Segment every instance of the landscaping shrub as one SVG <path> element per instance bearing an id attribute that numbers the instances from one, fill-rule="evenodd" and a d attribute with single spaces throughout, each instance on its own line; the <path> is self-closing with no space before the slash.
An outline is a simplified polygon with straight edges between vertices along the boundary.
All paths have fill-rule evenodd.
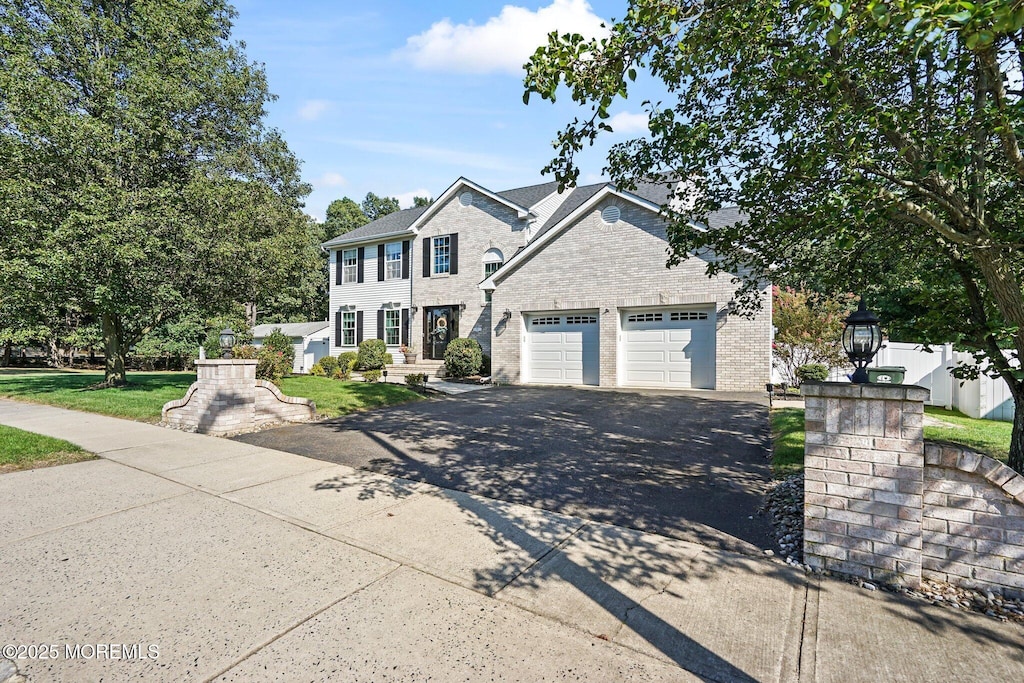
<path id="1" fill-rule="evenodd" d="M 339 366 L 339 359 L 329 355 L 322 358 L 315 363 L 310 370 L 310 374 L 317 376 L 333 377 L 334 372 Z"/>
<path id="2" fill-rule="evenodd" d="M 282 355 L 282 357 L 287 359 L 288 367 L 287 374 L 293 366 L 294 360 L 294 348 L 291 338 L 282 333 L 281 328 L 275 328 L 268 336 L 264 338 L 263 348 L 272 350 Z"/>
<path id="3" fill-rule="evenodd" d="M 477 341 L 469 338 L 456 338 L 448 344 L 445 354 L 445 363 L 446 373 L 453 377 L 465 377 L 476 374 L 480 371 L 483 360 L 481 347 Z"/>
<path id="4" fill-rule="evenodd" d="M 427 375 L 424 373 L 414 373 L 405 375 L 405 381 L 407 385 L 415 388 L 424 387 L 427 382 Z"/>
<path id="5" fill-rule="evenodd" d="M 258 349 L 251 345 L 237 345 L 232 348 L 232 357 L 238 359 L 257 359 L 258 355 Z"/>
<path id="6" fill-rule="evenodd" d="M 823 364 L 812 363 L 803 365 L 797 368 L 796 375 L 800 382 L 813 381 L 827 381 L 829 374 L 829 367 Z"/>
<path id="7" fill-rule="evenodd" d="M 348 373 L 355 369 L 358 361 L 358 353 L 353 351 L 347 351 L 342 353 L 338 357 L 339 366 L 344 368 Z"/>
<path id="8" fill-rule="evenodd" d="M 372 370 L 367 370 L 362 372 L 363 381 L 371 383 L 378 382 L 381 377 L 381 370 L 374 369 Z"/>
<path id="9" fill-rule="evenodd" d="M 491 367 L 491 357 L 486 354 L 482 354 L 482 362 L 480 370 L 480 374 L 483 376 L 490 376 L 492 372 Z"/>
<path id="10" fill-rule="evenodd" d="M 359 347 L 356 367 L 361 370 L 378 370 L 383 368 L 387 362 L 388 355 L 385 342 L 379 339 L 370 339 L 362 342 Z"/>
<path id="11" fill-rule="evenodd" d="M 351 371 L 347 368 L 341 365 L 337 365 L 332 371 L 330 377 L 333 379 L 340 380 L 344 381 L 350 379 Z"/>

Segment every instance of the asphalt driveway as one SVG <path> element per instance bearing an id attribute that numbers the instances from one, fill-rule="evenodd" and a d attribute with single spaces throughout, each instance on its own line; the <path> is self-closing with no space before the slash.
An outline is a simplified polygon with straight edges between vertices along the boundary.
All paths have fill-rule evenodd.
<path id="1" fill-rule="evenodd" d="M 767 407 L 759 396 L 750 394 L 603 391 L 545 387 L 502 387 L 361 413 L 318 423 L 291 426 L 238 436 L 236 440 L 479 495 L 740 551 L 773 547 L 766 520 L 758 512 L 769 476 Z"/>

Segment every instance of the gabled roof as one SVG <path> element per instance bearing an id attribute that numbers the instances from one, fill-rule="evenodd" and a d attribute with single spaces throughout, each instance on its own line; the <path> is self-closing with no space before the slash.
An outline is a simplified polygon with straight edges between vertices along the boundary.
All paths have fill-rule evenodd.
<path id="1" fill-rule="evenodd" d="M 280 328 L 283 334 L 290 337 L 304 337 L 327 329 L 330 324 L 326 321 L 312 321 L 314 322 L 290 323 L 273 323 L 256 325 L 253 329 L 253 334 L 254 338 L 264 338 L 273 332 L 273 330 Z"/>
<path id="2" fill-rule="evenodd" d="M 329 248 L 345 244 L 366 241 L 377 237 L 400 234 L 405 231 L 411 232 L 411 226 L 429 207 L 416 207 L 394 212 L 326 242 L 320 245 L 325 248 Z"/>
<path id="3" fill-rule="evenodd" d="M 558 181 L 552 181 L 546 183 L 496 192 L 497 194 L 511 202 L 518 205 L 529 208 L 534 206 L 558 190 Z"/>
<path id="4" fill-rule="evenodd" d="M 464 177 L 460 177 L 448 188 L 416 219 L 411 227 L 417 229 L 435 212 L 455 195 L 463 187 L 471 189 L 515 210 L 519 218 L 523 219 L 531 215 L 529 208 L 490 190 Z"/>
<path id="5" fill-rule="evenodd" d="M 545 244 L 556 238 L 557 234 L 572 224 L 606 197 L 614 196 L 647 209 L 656 213 L 660 213 L 662 206 L 668 202 L 670 189 L 665 185 L 646 183 L 637 188 L 647 196 L 643 196 L 636 192 L 628 192 L 620 190 L 610 183 L 579 187 L 573 193 L 551 217 L 534 238 L 525 248 L 519 250 L 497 271 L 478 285 L 482 289 L 492 289 L 497 286 L 497 281 L 503 278 L 516 269 L 518 265 L 543 248 Z M 716 211 L 708 217 L 708 227 L 692 222 L 693 228 L 702 230 L 730 225 L 743 219 L 743 215 L 735 206 Z"/>

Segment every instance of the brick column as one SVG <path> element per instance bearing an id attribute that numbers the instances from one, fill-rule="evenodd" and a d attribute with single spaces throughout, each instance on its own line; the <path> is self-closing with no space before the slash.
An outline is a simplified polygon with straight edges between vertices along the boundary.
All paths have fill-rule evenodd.
<path id="1" fill-rule="evenodd" d="M 833 383 L 811 383 L 803 385 L 806 407 L 804 559 L 809 566 L 832 570 L 883 582 L 919 586 L 922 572 L 922 516 L 924 476 L 923 405 L 930 392 L 917 386 Z"/>
<path id="2" fill-rule="evenodd" d="M 163 411 L 164 422 L 173 427 L 209 434 L 226 434 L 252 430 L 256 424 L 256 359 L 196 360 L 197 379 L 183 399 L 165 404 Z"/>

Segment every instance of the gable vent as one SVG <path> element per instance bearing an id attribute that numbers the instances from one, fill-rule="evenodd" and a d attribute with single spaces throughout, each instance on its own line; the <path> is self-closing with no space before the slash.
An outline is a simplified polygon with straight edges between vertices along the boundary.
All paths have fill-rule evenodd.
<path id="1" fill-rule="evenodd" d="M 618 206 L 611 205 L 604 208 L 601 213 L 602 220 L 607 224 L 613 224 L 619 221 L 621 216 L 621 212 Z"/>
<path id="2" fill-rule="evenodd" d="M 465 191 L 459 195 L 459 202 L 461 206 L 466 207 L 473 205 L 473 194 L 469 191 Z"/>

